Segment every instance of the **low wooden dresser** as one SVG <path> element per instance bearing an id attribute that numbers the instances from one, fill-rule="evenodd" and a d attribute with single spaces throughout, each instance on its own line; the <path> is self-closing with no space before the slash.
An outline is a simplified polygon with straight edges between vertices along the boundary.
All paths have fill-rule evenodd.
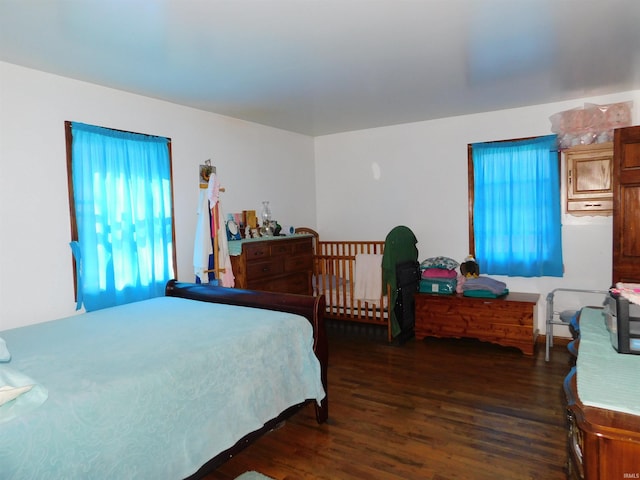
<path id="1" fill-rule="evenodd" d="M 229 248 L 232 267 L 235 278 L 235 287 L 240 288 L 274 292 L 312 295 L 313 240 L 311 235 L 295 235 L 288 237 L 265 237 L 257 239 L 230 241 Z"/>
<path id="2" fill-rule="evenodd" d="M 517 348 L 527 355 L 533 355 L 538 331 L 534 326 L 537 319 L 537 303 L 540 295 L 529 293 L 512 293 L 500 298 L 486 298 L 466 297 L 461 294 L 445 295 L 419 293 L 415 294 L 415 336 L 419 339 L 429 336 L 444 338 L 474 338 L 479 340 Z"/>

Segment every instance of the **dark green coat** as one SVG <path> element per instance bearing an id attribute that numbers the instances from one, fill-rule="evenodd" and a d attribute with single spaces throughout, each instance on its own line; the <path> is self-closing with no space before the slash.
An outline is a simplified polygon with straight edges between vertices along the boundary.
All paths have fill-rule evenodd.
<path id="1" fill-rule="evenodd" d="M 385 244 L 382 262 L 382 272 L 383 288 L 386 292 L 386 285 L 389 284 L 391 288 L 391 297 L 389 300 L 390 319 L 392 332 L 392 336 L 395 337 L 400 333 L 400 328 L 396 318 L 394 308 L 397 298 L 396 264 L 408 261 L 417 261 L 418 257 L 417 240 L 413 232 L 407 226 L 397 226 L 390 231 L 385 240 Z"/>

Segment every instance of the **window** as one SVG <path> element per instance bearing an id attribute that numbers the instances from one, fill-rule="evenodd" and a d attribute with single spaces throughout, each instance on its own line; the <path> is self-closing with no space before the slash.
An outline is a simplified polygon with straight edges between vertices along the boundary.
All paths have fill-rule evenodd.
<path id="1" fill-rule="evenodd" d="M 163 295 L 166 282 L 174 277 L 175 263 L 170 143 L 170 139 L 121 131 L 74 122 L 65 122 L 72 238 L 71 245 L 74 257 L 78 308 L 83 304 L 86 310 L 90 311 Z"/>
<path id="2" fill-rule="evenodd" d="M 548 276 L 563 276 L 561 229 L 560 177 L 559 155 L 556 148 L 556 135 L 530 139 L 500 142 L 477 143 L 469 146 L 470 249 L 479 265 L 480 272 L 486 274 L 529 277 Z"/>

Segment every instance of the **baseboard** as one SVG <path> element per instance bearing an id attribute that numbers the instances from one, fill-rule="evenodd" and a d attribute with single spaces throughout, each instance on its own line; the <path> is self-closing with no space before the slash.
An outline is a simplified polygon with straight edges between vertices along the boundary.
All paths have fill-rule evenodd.
<path id="1" fill-rule="evenodd" d="M 569 337 L 564 337 L 554 336 L 553 339 L 553 345 L 556 346 L 567 346 L 573 339 Z M 546 345 L 546 335 L 540 334 L 539 334 L 536 341 L 539 344 Z"/>

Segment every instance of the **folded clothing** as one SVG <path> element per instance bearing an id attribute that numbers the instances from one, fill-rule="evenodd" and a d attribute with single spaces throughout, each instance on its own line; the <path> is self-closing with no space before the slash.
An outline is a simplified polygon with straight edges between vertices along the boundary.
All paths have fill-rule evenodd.
<path id="1" fill-rule="evenodd" d="M 501 293 L 497 294 L 492 292 L 488 290 L 465 290 L 462 295 L 466 297 L 481 298 L 498 298 L 503 296 L 508 295 L 509 291 L 506 287 Z"/>
<path id="2" fill-rule="evenodd" d="M 496 295 L 503 295 L 504 291 L 507 287 L 505 283 L 486 276 L 480 276 L 476 278 L 470 278 L 466 280 L 463 286 L 464 293 L 471 290 L 485 290 L 490 292 Z"/>
<path id="3" fill-rule="evenodd" d="M 458 274 L 457 279 L 456 293 L 461 294 L 463 294 L 464 290 L 464 284 L 466 281 L 467 277 L 461 274 Z"/>
<path id="4" fill-rule="evenodd" d="M 451 270 L 455 270 L 460 266 L 458 262 L 451 258 L 443 256 L 438 256 L 436 257 L 431 257 L 421 262 L 420 266 L 422 269 L 431 268 L 438 268 Z"/>
<path id="5" fill-rule="evenodd" d="M 626 283 L 618 282 L 613 290 L 615 292 L 619 293 L 622 297 L 626 299 L 630 302 L 636 304 L 640 304 L 640 284 L 634 283 Z"/>
<path id="6" fill-rule="evenodd" d="M 427 269 L 422 269 L 421 273 L 421 277 L 425 279 L 432 278 L 440 278 L 449 279 L 457 277 L 457 272 L 454 270 L 445 269 L 441 268 L 425 268 Z"/>

